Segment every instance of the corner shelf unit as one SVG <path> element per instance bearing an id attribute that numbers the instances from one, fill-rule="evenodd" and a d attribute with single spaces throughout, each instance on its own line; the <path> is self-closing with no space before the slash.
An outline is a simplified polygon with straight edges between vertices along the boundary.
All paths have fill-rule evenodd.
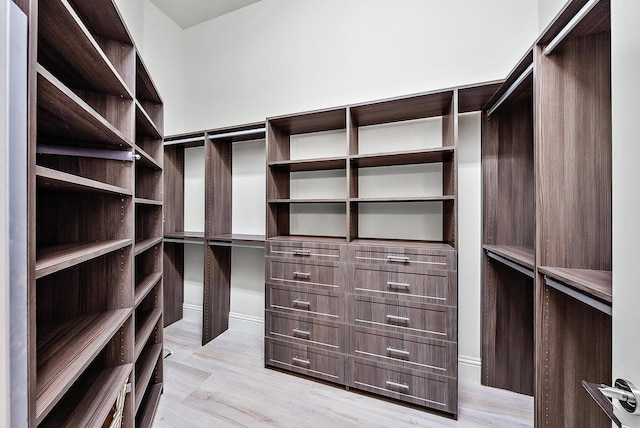
<path id="1" fill-rule="evenodd" d="M 230 304 L 231 252 L 232 247 L 264 248 L 264 236 L 232 233 L 232 143 L 264 139 L 264 122 L 245 125 L 172 136 L 165 139 L 165 157 L 169 166 L 165 178 L 168 199 L 173 203 L 167 206 L 167 219 L 164 232 L 165 252 L 165 280 L 168 285 L 165 300 L 165 313 L 171 313 L 171 318 L 165 319 L 166 325 L 181 319 L 184 287 L 184 244 L 204 245 L 204 271 L 202 345 L 206 344 L 228 328 Z M 205 217 L 204 232 L 184 231 L 184 164 L 185 148 L 205 146 Z"/>
<path id="2" fill-rule="evenodd" d="M 151 87 L 159 101 L 155 110 L 156 132 L 150 135 L 138 124 L 136 110 L 139 94 L 136 90 L 136 74 L 149 75 L 138 58 L 134 44 L 112 1 L 84 2 L 61 0 L 41 0 L 32 4 L 30 10 L 30 90 L 29 207 L 28 230 L 30 264 L 28 321 L 30 334 L 28 349 L 29 385 L 29 426 L 101 426 L 114 418 L 115 401 L 120 401 L 123 427 L 139 425 L 134 406 L 135 394 L 145 394 L 145 387 L 135 391 L 136 370 L 151 370 L 150 383 L 162 389 L 162 360 L 147 366 L 137 362 L 136 347 L 137 305 L 162 287 L 162 264 L 148 254 L 161 251 L 162 187 L 162 103 L 151 83 Z M 135 156 L 139 146 L 143 148 L 152 173 L 145 176 Z M 156 343 L 162 346 L 162 329 L 154 330 Z M 155 239 L 155 249 L 151 245 L 137 251 L 142 242 Z M 156 317 L 162 317 L 161 302 Z M 138 109 L 147 116 L 146 106 Z M 156 407 L 143 410 L 149 415 Z M 126 393 L 129 383 L 133 392 Z"/>
<path id="3" fill-rule="evenodd" d="M 449 413 L 457 415 L 457 140 L 458 114 L 480 110 L 500 84 L 488 83 L 267 119 L 267 221 L 265 305 L 265 365 Z"/>
<path id="4" fill-rule="evenodd" d="M 503 86 L 486 105 L 483 121 L 482 167 L 483 171 L 483 377 L 484 384 L 535 396 L 535 425 L 597 427 L 610 423 L 595 403 L 591 402 L 580 384 L 582 380 L 598 384 L 611 382 L 611 301 L 612 287 L 611 264 L 611 119 L 610 8 L 608 0 L 593 2 L 575 0 L 568 3 L 512 72 Z"/>

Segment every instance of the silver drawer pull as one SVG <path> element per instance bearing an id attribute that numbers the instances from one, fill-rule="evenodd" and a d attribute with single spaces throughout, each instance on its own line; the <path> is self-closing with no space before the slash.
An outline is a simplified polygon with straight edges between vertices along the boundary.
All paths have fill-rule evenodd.
<path id="1" fill-rule="evenodd" d="M 387 281 L 387 285 L 390 287 L 397 288 L 409 288 L 411 284 L 407 283 L 403 283 L 390 281 Z"/>
<path id="2" fill-rule="evenodd" d="M 405 350 L 403 350 L 391 347 L 387 347 L 386 349 L 389 354 L 393 354 L 405 357 L 409 357 L 410 356 L 410 352 Z"/>
<path id="3" fill-rule="evenodd" d="M 393 255 L 387 255 L 387 260 L 391 262 L 408 262 L 410 261 L 410 257 L 405 256 Z"/>
<path id="4" fill-rule="evenodd" d="M 294 273 L 293 271 L 293 276 L 296 277 L 306 278 L 310 278 L 311 274 L 310 272 L 299 272 L 295 271 Z"/>
<path id="5" fill-rule="evenodd" d="M 308 359 L 303 359 L 296 356 L 292 358 L 292 362 L 304 365 L 310 365 L 310 360 Z"/>
<path id="6" fill-rule="evenodd" d="M 300 248 L 296 248 L 292 250 L 294 255 L 301 256 L 310 256 L 311 254 L 311 250 L 307 249 Z"/>
<path id="7" fill-rule="evenodd" d="M 294 299 L 293 301 L 293 305 L 296 306 L 303 306 L 308 308 L 309 310 L 311 306 L 311 302 L 297 299 Z"/>
<path id="8" fill-rule="evenodd" d="M 294 336 L 303 336 L 310 337 L 311 335 L 311 334 L 310 330 L 305 330 L 294 328 L 293 331 Z"/>
<path id="9" fill-rule="evenodd" d="M 406 317 L 398 316 L 388 314 L 386 315 L 387 321 L 388 321 L 400 323 L 409 323 L 410 319 L 411 318 Z"/>
<path id="10" fill-rule="evenodd" d="M 399 383 L 388 380 L 387 379 L 386 384 L 387 386 L 391 388 L 398 389 L 406 391 L 408 391 L 410 386 L 405 383 Z"/>

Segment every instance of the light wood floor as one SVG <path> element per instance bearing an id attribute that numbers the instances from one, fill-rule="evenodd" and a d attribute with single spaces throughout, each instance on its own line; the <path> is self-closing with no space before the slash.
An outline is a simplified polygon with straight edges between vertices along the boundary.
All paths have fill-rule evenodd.
<path id="1" fill-rule="evenodd" d="M 164 360 L 164 391 L 155 418 L 154 427 L 178 427 L 183 428 L 208 427 L 395 427 L 505 427 L 513 428 L 533 426 L 533 398 L 481 386 L 459 384 L 459 421 L 366 395 L 267 369 L 263 366 L 263 337 L 232 330 L 226 332 L 204 347 L 200 347 L 200 325 L 182 320 L 165 329 L 165 346 L 174 352 Z"/>

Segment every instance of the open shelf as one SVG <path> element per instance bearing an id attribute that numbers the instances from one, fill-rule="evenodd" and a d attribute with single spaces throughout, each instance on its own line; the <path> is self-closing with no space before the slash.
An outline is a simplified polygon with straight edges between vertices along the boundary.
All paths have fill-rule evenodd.
<path id="1" fill-rule="evenodd" d="M 164 238 L 167 238 L 177 240 L 204 240 L 205 236 L 204 232 L 183 231 L 181 232 L 164 232 Z"/>
<path id="2" fill-rule="evenodd" d="M 519 246 L 497 245 L 490 245 L 486 244 L 482 247 L 487 251 L 494 253 L 531 270 L 535 269 L 535 265 L 534 261 L 535 255 L 534 249 Z"/>
<path id="3" fill-rule="evenodd" d="M 161 206 L 163 205 L 162 201 L 135 197 L 134 200 L 135 204 L 141 205 L 156 206 Z"/>
<path id="4" fill-rule="evenodd" d="M 137 360 L 148 341 L 149 338 L 157 324 L 162 314 L 162 307 L 147 311 L 136 311 L 136 325 L 135 344 L 134 359 Z"/>
<path id="5" fill-rule="evenodd" d="M 346 243 L 346 238 L 344 237 L 323 236 L 305 235 L 280 235 L 269 238 L 269 240 L 282 241 L 306 242 L 329 243 L 339 244 Z"/>
<path id="6" fill-rule="evenodd" d="M 155 286 L 159 282 L 162 277 L 162 272 L 155 272 L 146 276 L 142 279 L 136 283 L 134 299 L 134 306 L 138 306 Z"/>
<path id="7" fill-rule="evenodd" d="M 137 99 L 135 103 L 136 109 L 136 133 L 146 135 L 155 138 L 162 139 L 162 132 L 158 128 L 151 118 L 147 112 L 143 107 Z"/>
<path id="8" fill-rule="evenodd" d="M 154 238 L 144 239 L 135 243 L 134 251 L 134 255 L 138 255 L 148 250 L 161 243 L 163 239 L 162 237 L 158 237 Z"/>
<path id="9" fill-rule="evenodd" d="M 538 272 L 570 286 L 589 296 L 602 300 L 610 304 L 612 301 L 612 272 L 608 271 L 585 269 L 560 268 L 556 267 L 539 266 Z"/>
<path id="10" fill-rule="evenodd" d="M 133 311 L 129 308 L 87 315 L 77 318 L 53 322 L 38 326 L 37 349 L 37 382 L 36 417 L 39 424 L 102 349 L 122 326 Z"/>
<path id="11" fill-rule="evenodd" d="M 269 168 L 275 168 L 290 172 L 307 171 L 323 170 L 342 169 L 346 168 L 346 157 L 332 157 L 330 158 L 307 159 L 301 160 L 290 160 L 269 162 Z"/>
<path id="12" fill-rule="evenodd" d="M 164 386 L 160 383 L 149 386 L 140 406 L 136 420 L 136 427 L 145 427 L 143 428 L 151 427 L 162 391 L 163 387 Z"/>
<path id="13" fill-rule="evenodd" d="M 451 146 L 449 147 L 436 148 L 410 151 L 406 151 L 382 153 L 355 155 L 349 157 L 351 164 L 357 167 L 373 167 L 417 164 L 426 163 L 431 163 L 444 162 L 452 160 L 455 153 L 455 147 Z"/>
<path id="14" fill-rule="evenodd" d="M 54 409 L 45 420 L 38 426 L 45 427 L 58 427 L 62 426 L 77 427 L 102 426 L 112 411 L 113 406 L 132 372 L 133 364 L 125 364 L 118 366 L 104 369 L 92 379 L 90 386 L 79 396 L 75 395 L 63 398 L 57 407 L 62 407 L 59 416 Z"/>
<path id="15" fill-rule="evenodd" d="M 370 246 L 374 245 L 387 246 L 403 246 L 422 247 L 430 249 L 445 251 L 455 251 L 455 248 L 448 244 L 443 242 L 435 241 L 406 240 L 402 239 L 395 240 L 389 239 L 361 238 L 357 238 L 351 241 L 351 244 L 356 245 Z"/>
<path id="16" fill-rule="evenodd" d="M 143 149 L 136 144 L 135 150 L 136 154 L 140 155 L 140 159 L 136 161 L 136 165 L 139 165 L 143 167 L 161 170 L 162 169 L 161 165 L 150 155 Z"/>
<path id="17" fill-rule="evenodd" d="M 144 391 L 146 391 L 153 374 L 157 367 L 156 363 L 161 357 L 163 345 L 161 344 L 156 344 L 145 348 L 136 362 L 135 369 L 135 412 L 137 413 L 140 407 L 144 395 Z"/>
<path id="18" fill-rule="evenodd" d="M 87 192 L 110 193 L 131 196 L 132 192 L 131 190 L 121 187 L 108 184 L 98 181 L 59 171 L 41 166 L 36 166 L 36 180 L 38 186 L 52 190 L 79 192 Z"/>
<path id="19" fill-rule="evenodd" d="M 342 203 L 346 203 L 346 199 L 272 199 L 267 201 L 269 205 L 270 204 L 327 204 Z"/>
<path id="20" fill-rule="evenodd" d="M 213 245 L 255 247 L 264 247 L 265 241 L 265 235 L 233 234 L 224 234 L 222 235 L 218 235 L 207 238 L 209 245 Z"/>
<path id="21" fill-rule="evenodd" d="M 72 140 L 86 140 L 90 143 L 98 143 L 125 150 L 133 149 L 133 142 L 114 126 L 99 114 L 95 110 L 50 73 L 41 66 L 36 65 L 37 72 L 39 119 L 39 132 L 43 137 Z"/>
<path id="22" fill-rule="evenodd" d="M 37 255 L 35 275 L 36 279 L 43 277 L 70 267 L 104 255 L 118 250 L 132 244 L 132 239 L 120 239 L 107 241 L 84 243 L 77 243 L 60 245 L 52 247 L 44 248 L 38 250 Z"/>
<path id="23" fill-rule="evenodd" d="M 162 104 L 162 100 L 156 89 L 156 87 L 153 82 L 142 59 L 139 54 L 136 54 L 136 98 L 149 101 L 158 104 Z"/>
<path id="24" fill-rule="evenodd" d="M 74 76 L 73 82 L 75 87 L 132 99 L 133 95 L 125 82 L 68 1 L 64 0 L 44 1 L 39 3 L 38 23 L 39 39 L 39 62 L 46 64 L 51 64 L 58 68 L 63 70 L 67 68 L 66 62 L 70 62 L 70 69 L 67 74 Z"/>
<path id="25" fill-rule="evenodd" d="M 352 198 L 348 201 L 355 203 L 386 203 L 409 202 L 432 202 L 451 201 L 455 201 L 456 197 L 453 195 L 444 195 L 442 196 L 436 196 L 414 197 L 398 197 L 376 198 Z"/>

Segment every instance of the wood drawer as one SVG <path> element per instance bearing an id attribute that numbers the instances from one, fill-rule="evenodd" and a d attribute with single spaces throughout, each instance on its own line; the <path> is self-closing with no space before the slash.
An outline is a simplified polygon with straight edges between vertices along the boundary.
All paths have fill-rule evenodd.
<path id="1" fill-rule="evenodd" d="M 291 258 L 303 260 L 319 260 L 339 262 L 346 260 L 346 244 L 321 243 L 313 242 L 270 241 L 268 242 L 266 255 L 276 257 Z"/>
<path id="2" fill-rule="evenodd" d="M 353 358 L 349 363 L 351 375 L 348 384 L 352 387 L 411 403 L 450 413 L 457 414 L 457 380 L 450 378 L 408 369 L 404 369 L 384 364 L 357 358 Z"/>
<path id="3" fill-rule="evenodd" d="M 350 246 L 350 261 L 353 263 L 376 264 L 381 264 L 389 266 L 418 266 L 423 269 L 438 270 L 457 270 L 457 252 L 453 249 L 447 250 L 425 247 L 398 247 L 376 246 L 356 246 Z"/>
<path id="4" fill-rule="evenodd" d="M 283 283 L 293 285 L 297 284 L 310 286 L 325 287 L 329 289 L 335 289 L 344 286 L 345 280 L 344 268 L 341 264 L 328 262 L 316 261 L 312 261 L 305 263 L 290 259 L 275 258 L 267 257 L 267 275 L 266 282 L 275 283 Z"/>
<path id="5" fill-rule="evenodd" d="M 440 340 L 457 342 L 457 311 L 455 307 L 450 307 L 409 302 L 399 302 L 395 300 L 376 298 L 358 295 L 352 295 L 353 303 L 347 307 L 353 311 L 348 318 L 356 326 L 382 329 L 398 333 L 409 334 L 417 334 Z"/>
<path id="6" fill-rule="evenodd" d="M 457 305 L 457 272 L 442 270 L 427 270 L 417 267 L 380 266 L 372 265 L 354 264 L 350 273 L 352 292 L 381 297 L 452 306 Z"/>
<path id="7" fill-rule="evenodd" d="M 272 337 L 296 342 L 313 346 L 322 346 L 337 352 L 344 352 L 344 336 L 345 326 L 335 322 L 315 319 L 302 316 L 286 314 L 270 311 L 266 311 L 266 329 L 267 335 Z"/>
<path id="8" fill-rule="evenodd" d="M 418 336 L 408 335 L 356 327 L 352 327 L 351 339 L 352 343 L 351 355 L 369 359 L 374 359 L 382 363 L 387 363 L 402 367 L 425 371 L 447 377 L 457 377 L 457 343 L 424 338 Z"/>
<path id="9" fill-rule="evenodd" d="M 316 288 L 308 288 L 292 286 L 267 284 L 266 302 L 267 308 L 277 311 L 285 311 L 312 316 L 322 316 L 337 321 L 344 318 L 343 309 L 344 304 L 341 300 L 342 293 Z"/>
<path id="10" fill-rule="evenodd" d="M 308 346 L 289 343 L 270 338 L 265 338 L 265 361 L 268 366 L 272 366 L 313 377 L 341 384 L 345 383 L 344 371 L 345 367 L 344 355 L 336 352 L 328 351 Z"/>

